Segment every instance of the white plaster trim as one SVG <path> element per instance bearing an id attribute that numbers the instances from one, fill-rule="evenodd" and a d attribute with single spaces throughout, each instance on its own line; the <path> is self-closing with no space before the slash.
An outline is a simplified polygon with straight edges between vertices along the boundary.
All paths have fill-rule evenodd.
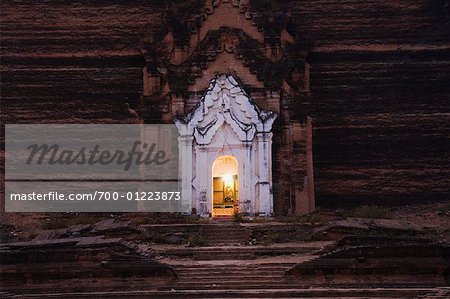
<path id="1" fill-rule="evenodd" d="M 231 75 L 219 75 L 215 79 L 211 80 L 210 85 L 205 94 L 196 106 L 193 111 L 188 114 L 184 117 L 176 118 L 175 122 L 181 135 L 193 135 L 197 143 L 203 145 L 210 144 L 217 131 L 225 122 L 229 124 L 241 141 L 252 141 L 256 133 L 271 131 L 273 123 L 277 116 L 277 114 L 271 111 L 266 111 L 257 107 Z"/>

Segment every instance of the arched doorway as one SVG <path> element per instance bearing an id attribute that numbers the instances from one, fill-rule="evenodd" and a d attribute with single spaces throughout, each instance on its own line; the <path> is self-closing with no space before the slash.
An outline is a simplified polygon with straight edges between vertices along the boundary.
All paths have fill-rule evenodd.
<path id="1" fill-rule="evenodd" d="M 182 117 L 176 117 L 174 121 L 180 133 L 179 141 L 183 204 L 192 206 L 196 214 L 206 217 L 223 215 L 227 216 L 232 215 L 237 210 L 246 215 L 271 215 L 273 211 L 272 178 L 272 136 L 271 129 L 277 114 L 273 112 L 260 109 L 247 95 L 232 76 L 223 74 L 212 80 L 209 88 L 193 111 Z"/>
<path id="2" fill-rule="evenodd" d="M 212 217 L 229 217 L 238 212 L 239 200 L 239 187 L 238 162 L 236 158 L 232 156 L 219 156 L 214 162 L 212 168 L 212 205 L 213 203 L 212 212 Z"/>

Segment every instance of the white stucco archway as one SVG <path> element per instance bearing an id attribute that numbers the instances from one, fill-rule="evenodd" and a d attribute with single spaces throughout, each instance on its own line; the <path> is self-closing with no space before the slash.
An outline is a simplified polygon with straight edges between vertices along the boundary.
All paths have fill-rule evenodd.
<path id="1" fill-rule="evenodd" d="M 182 197 L 183 201 L 190 203 L 197 213 L 203 216 L 211 216 L 213 188 L 212 184 L 213 178 L 212 167 L 217 158 L 221 156 L 232 156 L 237 160 L 239 180 L 239 212 L 251 215 L 257 214 L 268 215 L 273 214 L 272 177 L 272 151 L 272 135 L 271 131 L 272 125 L 277 116 L 274 112 L 262 110 L 254 104 L 237 82 L 231 75 L 221 75 L 213 79 L 205 95 L 199 102 L 193 111 L 184 117 L 174 119 L 179 131 L 180 164 L 182 175 Z"/>

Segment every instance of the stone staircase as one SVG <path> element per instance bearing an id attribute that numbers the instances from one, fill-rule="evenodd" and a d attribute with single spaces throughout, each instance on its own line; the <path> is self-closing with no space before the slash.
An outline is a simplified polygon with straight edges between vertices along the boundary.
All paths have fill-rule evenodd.
<path id="1" fill-rule="evenodd" d="M 179 291 L 173 290 L 163 291 L 139 290 L 119 291 L 93 292 L 65 293 L 57 292 L 42 294 L 11 295 L 5 298 L 25 299 L 26 298 L 47 298 L 84 299 L 99 298 L 103 299 L 120 298 L 157 298 L 161 299 L 192 298 L 284 298 L 327 299 L 325 298 L 355 299 L 381 298 L 385 299 L 400 298 L 404 299 L 421 298 L 448 298 L 448 296 L 444 297 L 434 297 L 431 295 L 439 292 L 438 290 L 419 288 L 410 289 L 400 288 L 313 288 L 303 289 L 295 288 L 293 289 L 269 289 L 225 290 L 187 290 Z"/>
<path id="2" fill-rule="evenodd" d="M 285 243 L 268 246 L 255 245 L 253 246 L 226 245 L 222 246 L 195 247 L 160 246 L 162 247 L 155 246 L 153 247 L 159 255 L 165 257 L 186 258 L 190 258 L 194 260 L 204 261 L 211 260 L 223 261 L 230 260 L 252 260 L 260 258 L 264 258 L 278 256 L 295 255 L 310 254 L 322 248 L 323 244 L 330 244 L 327 242 L 312 242 L 310 243 Z"/>
<path id="3" fill-rule="evenodd" d="M 266 289 L 269 285 L 271 289 L 283 289 L 288 286 L 283 276 L 284 271 L 295 263 L 272 263 L 251 265 L 246 263 L 241 265 L 237 262 L 229 264 L 212 264 L 196 265 L 194 264 L 182 266 L 176 266 L 176 270 L 178 274 L 178 281 L 171 286 L 175 290 L 257 290 Z"/>
<path id="4" fill-rule="evenodd" d="M 191 242 L 189 246 L 182 244 L 151 244 L 147 242 L 141 243 L 136 252 L 142 254 L 140 248 L 151 248 L 158 258 L 158 262 L 174 270 L 176 277 L 161 284 L 152 281 L 144 284 L 146 277 L 140 278 L 136 276 L 123 277 L 115 282 L 105 280 L 103 289 L 94 289 L 79 291 L 63 289 L 53 289 L 47 293 L 38 290 L 27 294 L 0 293 L 0 298 L 127 298 L 434 298 L 438 299 L 450 297 L 448 288 L 421 287 L 402 285 L 387 287 L 383 285 L 366 284 L 362 281 L 356 282 L 350 279 L 344 283 L 336 284 L 319 276 L 309 281 L 304 278 L 312 273 L 295 279 L 285 274 L 296 265 L 308 265 L 318 260 L 318 253 L 337 252 L 333 248 L 335 241 L 319 241 L 274 243 L 269 245 L 251 245 L 252 227 L 237 225 L 230 222 L 209 224 L 145 225 L 139 228 L 148 237 L 177 235 L 182 240 L 187 241 L 195 239 L 198 246 Z M 138 264 L 134 264 L 124 261 L 120 266 L 120 274 L 125 269 L 138 268 Z"/>
<path id="5" fill-rule="evenodd" d="M 200 232 L 202 238 L 206 240 L 208 244 L 223 245 L 246 245 L 249 241 L 249 232 L 244 228 L 232 223 L 224 222 L 220 224 L 212 224 L 207 226 L 203 226 Z"/>
<path id="6" fill-rule="evenodd" d="M 397 287 L 372 286 L 352 283 L 329 286 L 325 281 L 315 283 L 293 280 L 284 274 L 295 265 L 312 261 L 318 258 L 316 254 L 325 248 L 329 248 L 334 242 L 327 241 L 315 242 L 295 242 L 266 245 L 250 245 L 249 240 L 251 232 L 248 228 L 228 223 L 203 225 L 198 231 L 201 237 L 208 245 L 196 247 L 178 246 L 162 246 L 154 248 L 158 255 L 162 257 L 161 261 L 173 267 L 179 278 L 166 288 L 160 288 L 153 294 L 159 298 L 305 298 L 416 298 L 421 295 L 425 298 L 435 298 L 435 288 Z"/>
<path id="7" fill-rule="evenodd" d="M 197 231 L 199 237 L 208 245 L 196 247 L 169 245 L 156 245 L 152 247 L 161 258 L 160 262 L 173 266 L 179 278 L 165 290 L 159 287 L 160 292 L 173 292 L 169 295 L 183 297 L 194 292 L 198 295 L 211 291 L 215 293 L 204 297 L 213 298 L 229 298 L 232 292 L 237 292 L 232 297 L 237 298 L 249 295 L 253 298 L 266 298 L 279 297 L 274 290 L 282 290 L 292 288 L 284 277 L 284 272 L 299 262 L 314 259 L 313 253 L 332 243 L 330 242 L 319 242 L 274 244 L 266 246 L 260 245 L 250 245 L 250 230 L 241 226 L 221 221 L 222 223 L 203 225 Z M 281 292 L 282 297 L 293 297 L 286 292 Z M 299 294 L 293 292 L 294 298 Z M 265 293 L 264 289 L 272 289 Z"/>

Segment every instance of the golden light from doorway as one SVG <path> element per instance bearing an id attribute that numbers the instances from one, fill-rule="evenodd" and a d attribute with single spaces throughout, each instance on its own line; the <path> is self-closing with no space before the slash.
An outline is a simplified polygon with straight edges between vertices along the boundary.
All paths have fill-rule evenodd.
<path id="1" fill-rule="evenodd" d="M 222 178 L 225 185 L 225 186 L 229 186 L 231 187 L 233 183 L 233 176 L 231 175 L 226 174 L 225 176 L 224 174 Z"/>

